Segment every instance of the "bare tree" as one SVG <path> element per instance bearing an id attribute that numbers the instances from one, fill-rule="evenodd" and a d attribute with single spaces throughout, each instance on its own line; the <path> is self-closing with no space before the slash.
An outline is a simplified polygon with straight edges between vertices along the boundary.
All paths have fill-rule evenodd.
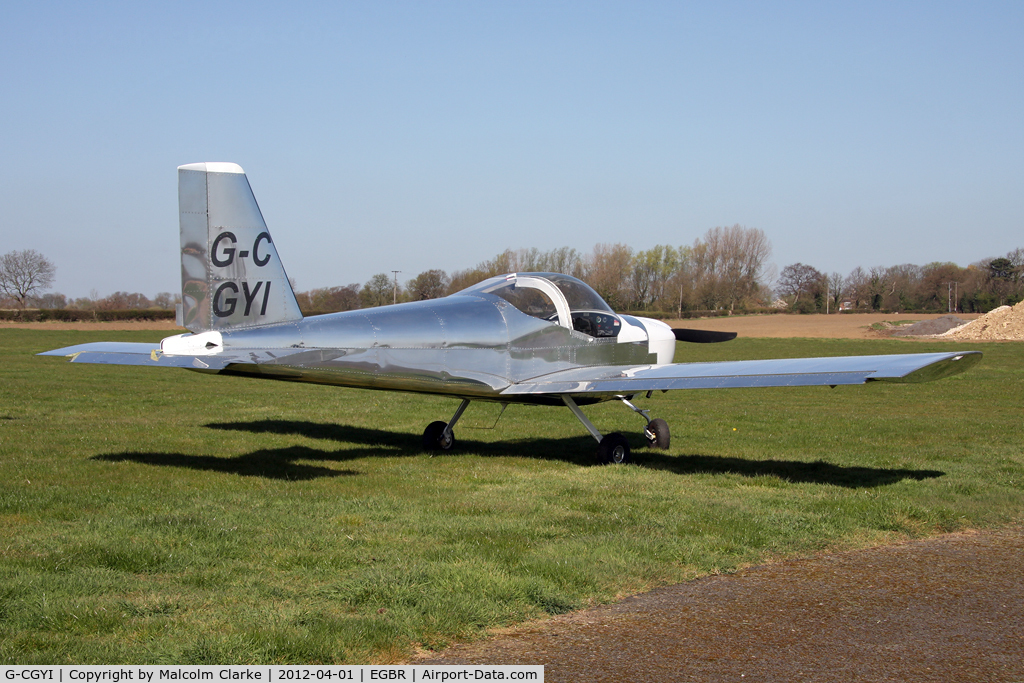
<path id="1" fill-rule="evenodd" d="M 696 281 L 693 248 L 689 246 L 681 246 L 676 250 L 677 266 L 675 272 L 671 274 L 666 286 L 664 297 L 672 301 L 672 307 L 676 309 L 677 315 L 681 317 L 683 310 L 692 308 L 695 304 L 695 291 Z"/>
<path id="2" fill-rule="evenodd" d="M 650 249 L 636 253 L 633 259 L 630 277 L 634 307 L 648 309 L 657 303 L 663 311 L 668 306 L 675 307 L 675 296 L 666 297 L 666 293 L 673 293 L 674 288 L 669 287 L 669 281 L 679 269 L 679 252 L 674 247 L 666 245 L 658 245 Z"/>
<path id="3" fill-rule="evenodd" d="M 583 265 L 582 257 L 575 249 L 568 247 L 557 248 L 549 251 L 542 251 L 535 247 L 514 250 L 507 249 L 492 259 L 478 264 L 475 269 L 491 276 L 514 272 L 550 272 L 567 274 L 576 277 L 581 277 Z"/>
<path id="4" fill-rule="evenodd" d="M 886 269 L 880 266 L 874 266 L 869 269 L 867 287 L 869 304 L 872 310 L 881 310 L 884 302 L 884 298 L 886 291 Z"/>
<path id="5" fill-rule="evenodd" d="M 568 247 L 562 247 L 551 250 L 545 254 L 544 270 L 548 272 L 561 273 L 575 277 L 581 277 L 583 274 L 583 261 L 581 256 L 576 249 Z"/>
<path id="6" fill-rule="evenodd" d="M 17 301 L 20 307 L 24 308 L 28 298 L 43 289 L 51 286 L 55 277 L 56 268 L 47 258 L 37 251 L 29 249 L 22 251 L 12 251 L 0 257 L 0 292 Z"/>
<path id="7" fill-rule="evenodd" d="M 96 308 L 99 310 L 118 310 L 141 309 L 149 308 L 152 304 L 148 298 L 143 294 L 139 293 L 131 293 L 123 291 L 118 291 L 100 300 L 96 301 Z"/>
<path id="8" fill-rule="evenodd" d="M 453 272 L 450 277 L 450 283 L 445 293 L 452 294 L 472 286 L 491 276 L 478 268 L 470 268 L 463 270 Z"/>
<path id="9" fill-rule="evenodd" d="M 66 308 L 68 302 L 66 296 L 60 293 L 49 293 L 36 297 L 31 298 L 33 305 L 41 309 L 62 309 Z"/>
<path id="10" fill-rule="evenodd" d="M 844 289 L 846 296 L 852 300 L 854 308 L 860 308 L 867 305 L 869 298 L 867 293 L 868 285 L 868 276 L 862 267 L 858 266 L 847 275 L 844 281 Z"/>
<path id="11" fill-rule="evenodd" d="M 180 294 L 177 294 L 169 292 L 159 292 L 153 300 L 153 305 L 161 309 L 172 310 L 176 304 L 180 303 Z"/>
<path id="12" fill-rule="evenodd" d="M 826 277 L 814 267 L 800 263 L 795 263 L 787 266 L 782 269 L 778 283 L 778 291 L 780 295 L 792 297 L 792 304 L 797 304 L 803 295 L 805 300 L 814 298 L 823 293 Z"/>
<path id="13" fill-rule="evenodd" d="M 610 244 L 596 244 L 587 260 L 584 279 L 613 309 L 618 310 L 625 308 L 631 300 L 629 282 L 633 253 L 630 247 L 622 243 Z"/>
<path id="14" fill-rule="evenodd" d="M 832 310 L 838 312 L 845 292 L 844 287 L 845 278 L 840 273 L 833 271 L 827 278 L 828 294 L 831 300 L 831 304 Z"/>
<path id="15" fill-rule="evenodd" d="M 885 272 L 886 287 L 884 297 L 884 308 L 895 311 L 904 311 L 913 309 L 915 304 L 914 293 L 919 289 L 922 276 L 922 267 L 912 264 L 900 264 L 888 268 Z"/>
<path id="16" fill-rule="evenodd" d="M 1024 248 L 1018 248 L 1007 253 L 1006 258 L 1010 263 L 1012 267 L 1011 279 L 1017 284 L 1024 279 Z"/>
<path id="17" fill-rule="evenodd" d="M 295 296 L 301 310 L 308 314 L 316 314 L 354 310 L 360 308 L 360 291 L 361 287 L 357 282 L 344 286 L 319 288 L 304 292 L 296 292 Z"/>
<path id="18" fill-rule="evenodd" d="M 718 227 L 708 230 L 703 239 L 696 241 L 691 252 L 697 297 L 703 307 L 710 309 L 726 306 L 732 311 L 736 305 L 754 298 L 761 289 L 761 282 L 765 275 L 766 262 L 771 253 L 771 245 L 764 232 L 758 229 L 734 225 L 730 227 Z"/>
<path id="19" fill-rule="evenodd" d="M 536 246 L 531 248 L 522 248 L 515 251 L 508 250 L 504 253 L 507 255 L 507 264 L 506 268 L 510 271 L 523 272 L 537 272 L 547 270 L 544 264 L 545 256 Z"/>
<path id="20" fill-rule="evenodd" d="M 517 266 L 517 253 L 510 249 L 505 250 L 494 258 L 478 265 L 476 269 L 487 273 L 486 277 L 490 277 L 501 274 L 514 272 L 518 270 Z"/>
<path id="21" fill-rule="evenodd" d="M 734 225 L 728 228 L 716 228 L 708 232 L 708 238 L 716 233 L 721 244 L 719 251 L 722 262 L 723 297 L 731 310 L 739 303 L 749 298 L 753 295 L 762 276 L 765 263 L 771 252 L 771 245 L 764 232 L 759 229 Z"/>

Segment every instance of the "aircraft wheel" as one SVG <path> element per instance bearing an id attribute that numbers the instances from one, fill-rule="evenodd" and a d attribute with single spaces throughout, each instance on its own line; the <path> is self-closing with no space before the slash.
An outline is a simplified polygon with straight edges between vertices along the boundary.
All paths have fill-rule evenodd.
<path id="1" fill-rule="evenodd" d="M 662 419 L 658 418 L 651 421 L 644 430 L 644 435 L 650 448 L 668 449 L 670 444 L 670 431 L 667 422 Z"/>
<path id="2" fill-rule="evenodd" d="M 435 421 L 428 425 L 423 434 L 423 448 L 428 451 L 446 451 L 451 450 L 455 442 L 454 433 L 446 439 L 444 434 L 447 423 L 443 421 Z"/>
<path id="3" fill-rule="evenodd" d="M 617 432 L 604 436 L 599 444 L 597 452 L 599 462 L 603 464 L 624 464 L 630 462 L 630 449 L 627 441 L 625 437 Z"/>

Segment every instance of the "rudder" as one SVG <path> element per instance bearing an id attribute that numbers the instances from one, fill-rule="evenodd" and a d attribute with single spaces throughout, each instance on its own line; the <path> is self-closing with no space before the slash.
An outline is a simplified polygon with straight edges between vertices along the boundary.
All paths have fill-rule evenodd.
<path id="1" fill-rule="evenodd" d="M 182 324 L 192 332 L 264 325 L 303 319 L 284 269 L 244 172 L 239 165 L 231 163 L 207 162 L 178 166 L 182 283 Z"/>

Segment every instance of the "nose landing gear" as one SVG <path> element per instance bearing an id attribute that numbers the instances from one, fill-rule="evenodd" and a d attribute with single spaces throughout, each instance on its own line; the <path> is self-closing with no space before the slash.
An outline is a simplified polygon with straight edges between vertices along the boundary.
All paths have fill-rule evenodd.
<path id="1" fill-rule="evenodd" d="M 625 437 L 618 433 L 613 433 L 603 436 L 582 412 L 573 399 L 567 395 L 562 395 L 562 400 L 595 439 L 598 443 L 597 458 L 599 463 L 630 463 L 631 457 L 629 445 Z M 643 432 L 649 448 L 668 449 L 670 442 L 670 433 L 668 424 L 661 418 L 650 420 L 647 410 L 638 408 L 624 396 L 618 396 L 622 402 L 645 419 L 648 423 Z"/>
<path id="2" fill-rule="evenodd" d="M 639 408 L 633 404 L 625 397 L 619 397 L 624 404 L 645 419 L 647 423 L 643 431 L 644 436 L 649 448 L 668 449 L 670 444 L 670 432 L 668 424 L 665 420 L 658 418 L 651 420 L 649 417 L 649 410 Z"/>
<path id="3" fill-rule="evenodd" d="M 670 442 L 670 434 L 669 427 L 666 421 L 659 418 L 650 421 L 644 431 L 644 435 L 650 448 L 656 448 L 664 450 L 669 448 Z"/>

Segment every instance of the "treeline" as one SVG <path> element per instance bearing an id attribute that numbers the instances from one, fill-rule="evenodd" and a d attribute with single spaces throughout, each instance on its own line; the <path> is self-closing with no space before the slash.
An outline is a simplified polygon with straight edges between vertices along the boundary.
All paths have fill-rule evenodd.
<path id="1" fill-rule="evenodd" d="M 828 275 L 805 263 L 790 264 L 777 273 L 769 266 L 771 244 L 761 230 L 737 226 L 713 229 L 689 246 L 660 245 L 639 252 L 624 244 L 598 244 L 587 254 L 568 247 L 545 251 L 533 249 L 507 250 L 471 268 L 449 274 L 442 270 L 427 270 L 402 284 L 384 272 L 363 283 L 297 293 L 301 309 L 310 312 L 338 311 L 446 296 L 493 276 L 511 272 L 562 272 L 579 278 L 591 285 L 615 310 L 643 312 L 682 317 L 695 312 L 784 310 L 804 313 L 848 311 L 983 312 L 1024 299 L 1024 249 L 1016 249 L 1003 257 L 986 259 L 962 268 L 954 263 L 906 264 L 887 267 L 856 268 L 847 275 L 835 272 Z"/>
<path id="2" fill-rule="evenodd" d="M 12 296 L 0 297 L 0 309 L 28 308 L 46 310 L 90 311 L 134 311 L 157 310 L 174 311 L 176 303 L 180 303 L 180 294 L 161 292 L 151 299 L 140 293 L 117 292 L 102 298 L 95 294 L 91 296 L 71 299 L 60 293 L 49 293 L 25 298 L 24 305 Z M 84 316 L 83 319 L 91 319 L 96 316 Z"/>
<path id="3" fill-rule="evenodd" d="M 493 276 L 514 272 L 559 272 L 581 278 L 597 291 L 615 310 L 641 312 L 666 317 L 713 313 L 782 310 L 807 313 L 845 310 L 858 311 L 985 312 L 1003 304 L 1014 304 L 1024 299 L 1024 249 L 1018 248 L 1001 257 L 985 259 L 964 268 L 953 263 L 908 264 L 886 267 L 856 268 L 846 275 L 836 272 L 827 274 L 810 265 L 794 262 L 777 273 L 769 263 L 771 244 L 762 230 L 735 225 L 714 228 L 688 246 L 659 245 L 639 252 L 624 244 L 597 244 L 586 254 L 568 246 L 546 251 L 533 248 L 505 251 L 471 268 L 450 273 L 437 269 L 426 270 L 403 283 L 383 272 L 372 276 L 367 282 L 295 292 L 301 310 L 307 314 L 342 311 L 446 296 Z M 30 296 L 28 286 L 0 288 L 0 307 L 79 311 L 114 311 L 173 310 L 181 296 L 165 292 L 151 299 L 140 293 L 116 292 L 100 299 L 97 295 L 71 300 L 58 293 Z M 15 256 L 46 260 L 34 252 L 13 252 L 4 258 Z M 1 286 L 13 279 L 0 277 Z"/>
<path id="4" fill-rule="evenodd" d="M 624 244 L 598 244 L 587 254 L 567 246 L 545 252 L 536 248 L 508 250 L 471 268 L 449 274 L 442 270 L 427 270 L 402 284 L 385 273 L 379 273 L 362 285 L 357 283 L 296 293 L 303 311 L 318 312 L 344 310 L 441 297 L 461 290 L 490 277 L 512 272 L 559 272 L 577 277 L 588 283 L 616 310 L 655 311 L 678 314 L 693 310 L 748 310 L 765 306 L 771 301 L 771 292 L 766 283 L 773 274 L 766 269 L 772 246 L 762 230 L 735 225 L 731 227 L 715 227 L 689 246 L 659 245 L 647 250 L 636 251 Z"/>
<path id="5" fill-rule="evenodd" d="M 12 322 L 109 322 L 132 321 L 175 320 L 175 311 L 156 308 L 136 309 L 126 310 L 122 309 L 100 310 L 27 308 L 23 309 L 0 309 L 0 320 Z"/>
<path id="6" fill-rule="evenodd" d="M 798 263 L 787 266 L 781 271 L 776 288 L 777 295 L 788 308 L 800 312 L 824 312 L 842 310 L 881 311 L 970 312 L 983 313 L 1001 305 L 1013 305 L 1024 299 L 1024 249 L 1018 248 L 1003 257 L 985 259 L 965 267 L 950 262 L 936 262 L 921 266 L 906 264 L 888 267 L 856 268 L 846 276 L 836 272 L 827 275 L 808 265 Z"/>

